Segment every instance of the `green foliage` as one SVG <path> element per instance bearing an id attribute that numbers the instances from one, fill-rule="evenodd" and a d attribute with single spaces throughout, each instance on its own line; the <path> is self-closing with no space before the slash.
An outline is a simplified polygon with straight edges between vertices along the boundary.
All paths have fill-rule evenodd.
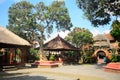
<path id="1" fill-rule="evenodd" d="M 33 55 L 37 55 L 38 51 L 38 50 L 33 49 L 35 48 L 30 48 L 30 54 Z"/>
<path id="2" fill-rule="evenodd" d="M 65 39 L 74 45 L 78 48 L 80 48 L 82 50 L 80 54 L 79 52 L 79 57 L 83 55 L 84 54 L 85 54 L 84 46 L 87 45 L 92 44 L 93 40 L 92 36 L 93 36 L 91 32 L 87 29 L 83 28 L 76 27 L 72 30 L 74 31 L 72 31 L 68 34 L 69 35 L 65 37 Z"/>
<path id="3" fill-rule="evenodd" d="M 119 55 L 113 54 L 110 59 L 112 63 L 113 62 L 118 62 L 118 56 Z"/>
<path id="4" fill-rule="evenodd" d="M 120 34 L 120 22 L 117 20 L 115 20 L 112 24 L 112 26 L 111 24 L 112 30 L 111 29 L 110 34 L 116 39 L 114 40 L 120 41 L 120 36 L 119 38 Z"/>
<path id="5" fill-rule="evenodd" d="M 95 57 L 91 56 L 93 55 L 93 50 L 86 50 L 85 53 L 87 54 L 83 55 L 82 59 L 83 57 L 83 63 L 91 63 L 89 64 L 93 63 L 97 63 L 95 62 L 97 61 Z"/>
<path id="6" fill-rule="evenodd" d="M 51 54 L 53 55 L 50 55 L 50 59 L 48 60 L 54 61 L 55 59 L 55 55 Z"/>
<path id="7" fill-rule="evenodd" d="M 50 16 L 55 15 L 52 17 L 56 24 L 56 28 L 59 30 L 61 30 L 65 31 L 66 29 L 69 30 L 70 30 L 71 26 L 72 28 L 72 24 L 70 20 L 70 19 L 67 8 L 65 7 L 65 3 L 64 2 L 54 1 L 53 2 L 51 6 L 51 11 L 50 11 L 52 15 Z"/>
<path id="8" fill-rule="evenodd" d="M 9 7 L 8 15 L 9 13 L 8 17 L 9 15 L 9 19 L 7 27 L 9 29 L 16 34 L 26 39 L 27 39 L 25 33 L 23 32 L 27 32 L 31 30 L 28 30 L 30 28 L 31 29 L 31 27 L 35 26 L 33 24 L 35 23 L 31 20 L 33 20 L 32 12 L 33 6 L 31 3 L 24 1 L 22 1 L 17 3 L 12 4 L 10 8 Z"/>
<path id="9" fill-rule="evenodd" d="M 111 20 L 111 15 L 113 17 L 114 15 L 117 19 L 120 15 L 120 8 L 117 6 L 120 6 L 119 1 L 120 0 L 76 0 L 76 2 L 79 8 L 83 10 L 84 12 L 84 14 L 87 18 L 95 27 L 101 25 L 109 24 L 109 23 Z"/>
<path id="10" fill-rule="evenodd" d="M 21 50 L 19 49 L 16 50 L 17 54 L 21 54 Z"/>
<path id="11" fill-rule="evenodd" d="M 112 53 L 115 54 L 116 50 L 117 49 L 112 48 L 114 49 L 111 49 Z"/>
<path id="12" fill-rule="evenodd" d="M 34 56 L 35 58 L 35 60 L 40 60 L 40 57 L 38 56 Z"/>
<path id="13" fill-rule="evenodd" d="M 92 38 L 91 34 L 89 34 L 85 32 L 78 32 L 73 34 L 73 40 L 72 38 L 73 43 L 76 43 L 78 47 L 79 46 L 82 47 L 80 46 L 84 45 L 88 44 L 92 42 L 92 40 L 91 42 Z"/>
<path id="14" fill-rule="evenodd" d="M 39 21 L 40 26 L 42 26 L 42 31 L 46 31 L 48 34 L 48 36 L 51 32 L 52 34 L 53 28 L 54 27 L 58 30 L 63 30 L 63 31 L 67 29 L 68 30 L 70 30 L 71 26 L 72 28 L 72 23 L 71 23 L 67 8 L 65 7 L 65 3 L 64 2 L 54 1 L 53 2 L 51 5 L 47 6 L 44 6 L 46 5 L 42 2 L 38 3 L 35 7 L 36 13 L 35 13 L 37 17 L 36 16 L 38 23 Z"/>
<path id="15" fill-rule="evenodd" d="M 38 52 L 38 50 L 33 49 L 35 48 L 30 48 L 30 56 L 32 56 L 32 59 L 35 60 L 40 60 Z"/>
<path id="16" fill-rule="evenodd" d="M 21 1 L 17 3 L 14 3 L 9 9 L 8 15 L 9 13 L 9 19 L 7 27 L 9 29 L 18 35 L 22 37 L 32 43 L 33 40 L 38 41 L 41 49 L 41 51 L 43 47 L 43 43 L 46 37 L 47 34 L 49 36 L 53 31 L 53 29 L 62 30 L 70 30 L 70 29 L 72 26 L 72 24 L 70 20 L 69 14 L 64 2 L 57 1 L 53 1 L 52 4 L 51 4 L 47 6 L 42 2 L 37 3 L 39 4 L 34 5 L 26 1 Z"/>
<path id="17" fill-rule="evenodd" d="M 120 22 L 118 20 L 114 20 L 116 21 L 113 21 L 112 26 L 111 24 L 112 29 L 119 29 L 120 31 Z"/>
<path id="18" fill-rule="evenodd" d="M 92 38 L 93 35 L 92 34 L 89 30 L 84 28 L 79 28 L 77 27 L 73 29 L 74 30 L 70 32 L 67 37 L 65 37 L 66 40 L 73 44 L 77 47 L 79 48 L 84 45 L 92 43 L 93 39 Z M 69 40 L 68 41 L 68 39 L 69 39 Z"/>

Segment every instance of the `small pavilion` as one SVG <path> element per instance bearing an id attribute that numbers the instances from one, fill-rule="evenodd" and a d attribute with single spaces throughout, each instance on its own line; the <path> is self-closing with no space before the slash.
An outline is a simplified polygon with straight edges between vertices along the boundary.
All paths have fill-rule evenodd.
<path id="1" fill-rule="evenodd" d="M 74 59 L 78 59 L 79 55 L 78 50 L 79 52 L 79 49 L 75 47 L 62 38 L 58 35 L 58 36 L 48 42 L 44 44 L 44 51 L 49 51 L 49 53 L 50 56 L 51 54 L 50 53 L 52 53 L 52 51 L 55 55 L 59 55 L 59 57 L 63 55 L 63 54 L 67 56 L 64 56 L 67 57 L 68 60 L 69 55 L 70 57 L 69 51 L 76 51 L 76 53 Z M 64 53 L 67 52 L 69 53 Z M 56 52 L 56 53 L 55 54 L 55 52 Z M 62 56 L 62 58 L 63 58 L 63 57 Z M 64 59 L 65 59 L 65 58 L 64 58 Z"/>
<path id="2" fill-rule="evenodd" d="M 1 58 L 0 62 L 0 66 L 6 66 L 15 65 L 19 65 L 20 64 L 21 65 L 25 63 L 26 61 L 26 59 L 29 47 L 31 46 L 29 42 L 23 39 L 15 34 L 9 30 L 3 27 L 0 27 L 0 60 Z"/>
<path id="3" fill-rule="evenodd" d="M 78 50 L 78 49 L 69 43 L 58 35 L 58 36 L 48 42 L 44 44 L 44 50 L 47 51 L 74 51 Z"/>

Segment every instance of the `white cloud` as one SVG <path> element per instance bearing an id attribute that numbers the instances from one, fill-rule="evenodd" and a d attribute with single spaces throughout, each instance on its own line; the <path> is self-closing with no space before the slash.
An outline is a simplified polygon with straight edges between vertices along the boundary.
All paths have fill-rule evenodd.
<path id="1" fill-rule="evenodd" d="M 104 34 L 106 34 L 110 32 L 110 30 L 107 30 L 103 31 Z"/>
<path id="2" fill-rule="evenodd" d="M 63 38 L 65 38 L 65 36 L 67 36 L 69 32 L 70 31 L 64 31 L 66 32 L 61 31 L 57 33 Z"/>
<path id="3" fill-rule="evenodd" d="M 117 20 L 120 22 L 120 18 L 119 16 Z"/>
<path id="4" fill-rule="evenodd" d="M 92 31 L 91 29 L 91 31 L 93 35 L 93 36 L 97 36 L 95 35 L 100 34 L 99 30 L 95 28 L 94 27 Z"/>
<path id="5" fill-rule="evenodd" d="M 106 34 L 110 32 L 110 30 L 106 30 L 97 28 L 93 28 L 91 31 L 94 37 L 95 36 L 99 34 Z"/>
<path id="6" fill-rule="evenodd" d="M 59 35 L 60 37 L 65 38 L 65 36 L 67 36 L 69 32 L 70 31 L 63 31 L 65 32 L 61 31 L 56 33 L 55 33 L 51 35 L 51 37 L 47 39 L 44 43 L 45 43 L 51 40 Z"/>

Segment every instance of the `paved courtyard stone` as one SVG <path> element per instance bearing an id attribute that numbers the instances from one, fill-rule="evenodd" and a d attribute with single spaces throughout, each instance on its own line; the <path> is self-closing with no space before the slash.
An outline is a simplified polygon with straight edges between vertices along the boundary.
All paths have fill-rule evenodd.
<path id="1" fill-rule="evenodd" d="M 32 68 L 20 69 L 12 71 L 8 71 L 0 72 L 0 80 L 120 80 L 120 73 L 105 72 L 102 67 L 103 66 L 98 65 L 94 64 L 96 65 L 68 65 L 62 66 L 55 68 Z"/>

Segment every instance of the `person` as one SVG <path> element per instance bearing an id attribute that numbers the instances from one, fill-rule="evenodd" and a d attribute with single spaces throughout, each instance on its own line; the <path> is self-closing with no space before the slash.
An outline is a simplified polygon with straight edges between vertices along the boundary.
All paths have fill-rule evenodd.
<path id="1" fill-rule="evenodd" d="M 104 59 L 104 62 L 106 62 L 106 57 L 102 58 Z"/>

